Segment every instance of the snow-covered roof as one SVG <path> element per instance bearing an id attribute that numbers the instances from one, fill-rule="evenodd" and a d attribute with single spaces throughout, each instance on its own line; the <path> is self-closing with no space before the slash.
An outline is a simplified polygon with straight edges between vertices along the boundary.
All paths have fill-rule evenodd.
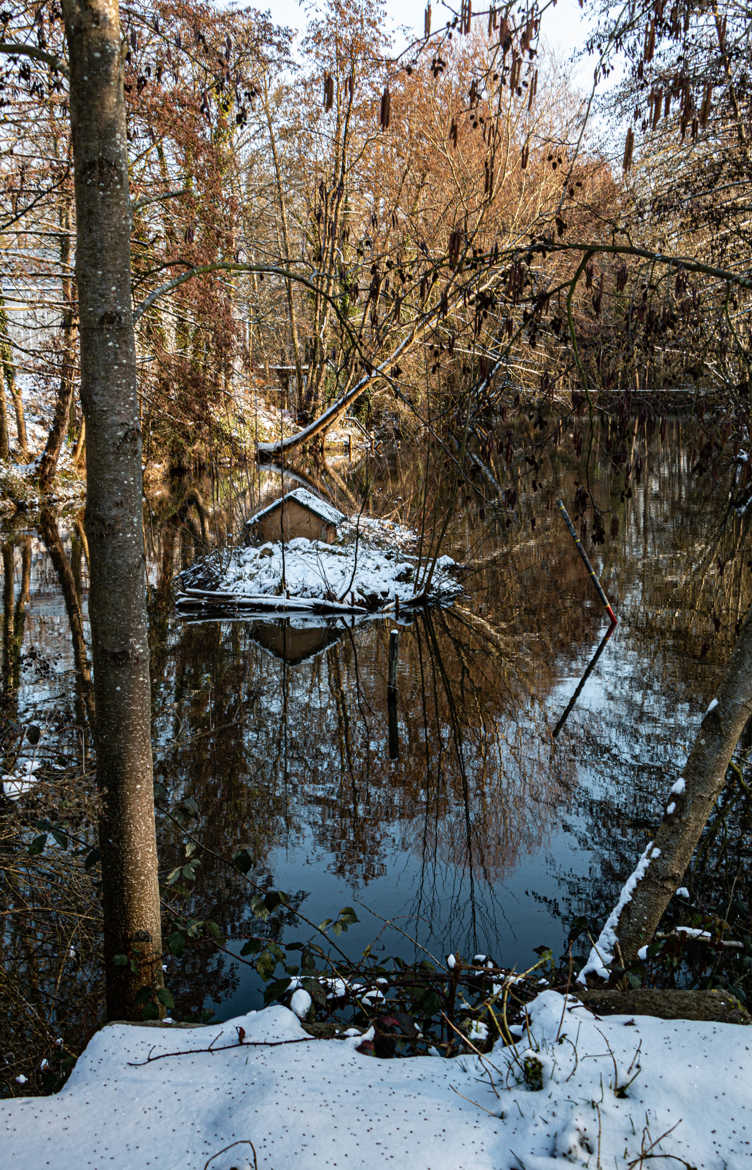
<path id="1" fill-rule="evenodd" d="M 247 522 L 248 527 L 280 506 L 286 501 L 293 500 L 315 514 L 328 523 L 338 526 L 346 517 L 332 505 L 313 494 L 305 488 L 301 487 L 289 492 L 253 515 Z"/>

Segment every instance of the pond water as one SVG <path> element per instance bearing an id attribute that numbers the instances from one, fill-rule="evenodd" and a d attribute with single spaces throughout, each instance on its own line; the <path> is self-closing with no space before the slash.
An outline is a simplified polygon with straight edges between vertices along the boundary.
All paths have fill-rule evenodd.
<path id="1" fill-rule="evenodd" d="M 561 955 L 581 915 L 596 923 L 644 845 L 718 681 L 748 589 L 747 517 L 733 514 L 722 527 L 731 477 L 707 457 L 707 434 L 696 424 L 632 419 L 597 423 L 532 419 L 523 430 L 508 428 L 486 460 L 490 473 L 458 484 L 453 462 L 435 449 L 400 449 L 301 476 L 343 510 L 385 516 L 426 532 L 426 541 L 467 566 L 457 604 L 405 618 L 299 628 L 289 622 L 181 620 L 174 611 L 174 576 L 206 547 L 224 543 L 256 505 L 280 493 L 283 477 L 274 469 L 226 471 L 211 481 L 151 493 L 147 515 L 154 727 L 161 863 L 165 876 L 184 859 L 184 826 L 203 846 L 194 884 L 185 893 L 165 884 L 165 901 L 179 916 L 218 922 L 227 939 L 226 951 L 201 950 L 168 960 L 168 981 L 177 998 L 176 1015 L 209 1009 L 221 1019 L 259 1005 L 263 988 L 253 968 L 232 959 L 254 928 L 247 883 L 226 861 L 246 848 L 256 884 L 286 891 L 314 923 L 352 905 L 359 920 L 337 941 L 354 956 L 370 945 L 407 959 L 488 953 L 499 963 L 525 970 L 543 945 Z M 5 716 L 41 726 L 40 755 L 50 766 L 89 765 L 84 717 L 85 647 L 71 635 L 70 610 L 86 599 L 86 549 L 79 521 L 59 522 L 60 548 L 30 527 L 3 532 Z M 561 719 L 609 624 L 557 509 L 560 496 L 573 514 L 619 619 L 563 723 Z M 396 718 L 389 719 L 387 668 L 389 631 L 400 630 Z M 284 940 L 305 939 L 311 932 L 288 920 Z"/>

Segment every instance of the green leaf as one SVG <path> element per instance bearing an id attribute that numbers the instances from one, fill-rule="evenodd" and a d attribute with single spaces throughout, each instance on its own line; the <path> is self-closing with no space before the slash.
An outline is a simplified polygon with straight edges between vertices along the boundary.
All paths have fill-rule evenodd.
<path id="1" fill-rule="evenodd" d="M 222 931 L 218 924 L 212 920 L 207 920 L 204 925 L 207 932 L 217 941 L 221 941 L 222 937 Z"/>
<path id="2" fill-rule="evenodd" d="M 255 964 L 257 972 L 266 983 L 272 978 L 277 965 L 277 959 L 270 953 L 269 949 L 265 949 L 259 956 Z"/>
<path id="3" fill-rule="evenodd" d="M 167 941 L 170 952 L 174 955 L 179 958 L 184 954 L 186 942 L 186 934 L 181 930 L 176 930 L 169 935 Z"/>
<path id="4" fill-rule="evenodd" d="M 127 966 L 129 961 L 127 955 L 121 953 L 114 955 L 112 960 L 113 966 L 118 967 L 123 967 Z"/>
<path id="5" fill-rule="evenodd" d="M 88 852 L 84 861 L 85 870 L 89 870 L 99 863 L 100 859 L 100 852 L 98 847 L 94 847 Z"/>
<path id="6" fill-rule="evenodd" d="M 42 833 L 34 838 L 28 847 L 28 853 L 33 856 L 41 854 L 46 846 L 47 838 L 47 833 Z"/>
<path id="7" fill-rule="evenodd" d="M 268 983 L 264 991 L 264 999 L 265 1005 L 278 1000 L 285 995 L 289 988 L 289 979 L 278 979 Z"/>
<path id="8" fill-rule="evenodd" d="M 234 866 L 243 874 L 247 874 L 252 867 L 253 863 L 249 853 L 247 849 L 243 849 L 237 853 L 233 859 Z"/>
<path id="9" fill-rule="evenodd" d="M 306 982 L 306 989 L 311 996 L 313 1003 L 317 1006 L 323 1008 L 327 1007 L 327 991 L 325 987 L 316 980 L 311 980 Z"/>
<path id="10" fill-rule="evenodd" d="M 162 987 L 157 990 L 157 999 L 169 1010 L 174 1009 L 175 1004 L 173 996 L 169 989 L 165 987 Z"/>
<path id="11" fill-rule="evenodd" d="M 338 917 L 339 922 L 342 924 L 343 929 L 347 929 L 351 925 L 356 924 L 359 920 L 356 913 L 352 907 L 348 906 L 340 910 Z"/>
<path id="12" fill-rule="evenodd" d="M 179 879 L 182 873 L 182 867 L 176 867 L 168 876 L 166 880 L 166 885 L 174 885 Z"/>
<path id="13" fill-rule="evenodd" d="M 279 891 L 275 890 L 270 890 L 265 895 L 264 900 L 267 910 L 271 913 L 275 911 L 279 906 L 284 904 L 285 899 L 283 894 Z"/>
<path id="14" fill-rule="evenodd" d="M 251 938 L 245 942 L 240 952 L 241 956 L 253 955 L 258 954 L 264 945 L 263 940 L 256 938 Z"/>
<path id="15" fill-rule="evenodd" d="M 251 909 L 255 916 L 262 921 L 266 921 L 269 916 L 269 912 L 265 904 L 264 898 L 260 895 L 255 895 L 251 901 Z"/>
<path id="16" fill-rule="evenodd" d="M 182 812 L 193 818 L 197 818 L 199 814 L 199 807 L 195 797 L 191 796 L 182 800 L 179 806 Z"/>
<path id="17" fill-rule="evenodd" d="M 51 830 L 53 837 L 62 850 L 67 850 L 68 846 L 68 835 L 64 830 L 53 827 Z"/>

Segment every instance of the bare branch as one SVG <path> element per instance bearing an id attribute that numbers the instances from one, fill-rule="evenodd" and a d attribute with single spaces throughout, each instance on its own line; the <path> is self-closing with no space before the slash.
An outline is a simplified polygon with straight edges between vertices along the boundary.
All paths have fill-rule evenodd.
<path id="1" fill-rule="evenodd" d="M 26 56 L 44 62 L 54 70 L 68 77 L 68 69 L 62 59 L 56 55 L 36 46 L 18 42 L 0 41 L 0 54 L 11 56 Z"/>

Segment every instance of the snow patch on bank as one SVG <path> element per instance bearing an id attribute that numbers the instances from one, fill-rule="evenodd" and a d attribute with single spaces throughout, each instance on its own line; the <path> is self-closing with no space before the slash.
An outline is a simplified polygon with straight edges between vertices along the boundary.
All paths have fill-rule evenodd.
<path id="1" fill-rule="evenodd" d="M 56 1170 L 128 1170 L 151 1165 L 166 1170 L 243 1167 L 277 1170 L 340 1166 L 352 1170 L 407 1164 L 414 1170 L 489 1170 L 522 1165 L 528 1170 L 549 1170 L 569 1164 L 625 1170 L 647 1152 L 656 1165 L 692 1164 L 710 1170 L 750 1165 L 752 1115 L 748 1108 L 748 1087 L 752 1080 L 752 1042 L 745 1026 L 636 1017 L 595 1018 L 575 1000 L 546 990 L 529 1007 L 523 1038 L 511 1048 L 497 1045 L 483 1064 L 472 1054 L 451 1060 L 431 1056 L 382 1061 L 357 1052 L 362 1036 L 311 1041 L 291 1010 L 278 1006 L 245 1015 L 217 1027 L 180 1030 L 109 1025 L 94 1036 L 63 1090 L 55 1096 L 0 1102 L 4 1166 L 55 1166 Z M 238 1028 L 244 1029 L 246 1044 L 220 1050 L 237 1040 Z M 137 1064 L 181 1049 L 191 1052 Z M 214 1052 L 198 1051 L 214 1040 Z"/>

